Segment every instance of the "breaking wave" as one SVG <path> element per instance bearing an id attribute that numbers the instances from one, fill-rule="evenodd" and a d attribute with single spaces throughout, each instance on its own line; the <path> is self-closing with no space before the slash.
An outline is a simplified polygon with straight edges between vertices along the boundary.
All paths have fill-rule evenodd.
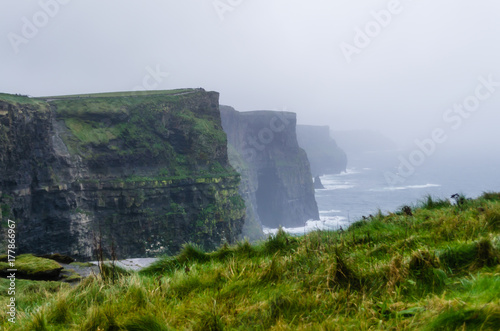
<path id="1" fill-rule="evenodd" d="M 307 221 L 305 226 L 301 227 L 287 228 L 283 226 L 283 230 L 288 233 L 294 235 L 302 235 L 313 231 L 320 230 L 337 230 L 341 228 L 346 229 L 349 225 L 348 219 L 346 217 L 338 216 L 322 216 L 320 220 L 311 220 Z M 263 227 L 264 234 L 276 234 L 278 231 L 278 229 Z"/>

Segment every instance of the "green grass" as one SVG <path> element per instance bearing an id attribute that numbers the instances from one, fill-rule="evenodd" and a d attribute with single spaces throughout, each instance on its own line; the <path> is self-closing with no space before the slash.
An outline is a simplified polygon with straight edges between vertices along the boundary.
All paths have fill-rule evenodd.
<path id="1" fill-rule="evenodd" d="M 79 274 L 78 275 L 74 269 L 64 269 L 61 275 L 64 282 L 73 282 L 80 281 L 82 278 Z"/>
<path id="2" fill-rule="evenodd" d="M 21 95 L 14 95 L 10 94 L 0 93 L 0 101 L 3 101 L 19 105 L 33 105 L 38 106 L 46 104 L 42 101 L 27 96 Z M 46 110 L 46 107 L 42 108 Z"/>
<path id="3" fill-rule="evenodd" d="M 99 98 L 122 97 L 138 96 L 159 95 L 171 95 L 187 93 L 196 91 L 196 89 L 188 88 L 184 89 L 166 90 L 142 91 L 132 91 L 116 92 L 102 93 L 80 94 L 73 95 L 53 96 L 48 96 L 36 98 L 37 99 L 47 100 L 52 99 L 62 99 L 85 98 Z"/>
<path id="4" fill-rule="evenodd" d="M 119 179 L 126 181 L 136 181 L 172 179 L 193 179 L 237 175 L 228 163 L 221 165 L 218 161 L 222 147 L 226 146 L 226 136 L 220 124 L 217 111 L 211 95 L 200 89 L 179 89 L 164 91 L 125 92 L 74 95 L 53 97 L 33 98 L 18 95 L 0 94 L 0 100 L 29 109 L 36 108 L 36 112 L 43 112 L 53 109 L 57 119 L 63 121 L 67 129 L 60 134 L 71 155 L 77 155 L 92 165 L 104 163 L 129 164 L 134 167 L 163 167 L 160 172 Z M 8 141 L 8 131 L 0 129 L 0 141 Z M 3 215 L 8 212 L 6 205 L 1 207 Z"/>
<path id="5" fill-rule="evenodd" d="M 69 131 L 61 135 L 71 154 L 80 155 L 84 160 L 97 164 L 111 160 L 122 163 L 127 162 L 144 163 L 150 166 L 154 164 L 163 166 L 162 174 L 152 174 L 151 178 L 184 178 L 234 172 L 229 166 L 221 167 L 215 160 L 219 152 L 219 148 L 226 145 L 226 136 L 216 119 L 217 113 L 212 109 L 206 93 L 195 88 L 169 91 L 127 92 L 109 93 L 86 96 L 47 97 L 43 99 L 54 108 L 58 118 L 62 119 Z"/>
<path id="6" fill-rule="evenodd" d="M 100 125 L 96 123 L 87 122 L 78 120 L 74 118 L 69 118 L 66 120 L 66 124 L 73 134 L 82 142 L 89 144 L 108 144 L 110 140 L 116 139 L 120 135 L 121 131 L 119 127 L 105 127 L 104 125 Z"/>
<path id="7" fill-rule="evenodd" d="M 426 209 L 430 209 L 428 210 L 443 208 L 451 206 L 450 200 L 446 199 L 436 199 L 431 196 L 432 195 L 427 195 L 423 200 L 419 202 L 418 206 L 421 208 Z"/>
<path id="8" fill-rule="evenodd" d="M 18 293 L 18 321 L 15 328 L 4 319 L 0 323 L 6 330 L 149 330 L 466 330 L 497 330 L 500 322 L 500 233 L 495 221 L 500 207 L 500 195 L 488 193 L 476 200 L 466 200 L 460 207 L 429 198 L 412 209 L 412 216 L 400 212 L 374 216 L 356 223 L 346 231 L 338 232 L 317 231 L 302 237 L 293 237 L 281 231 L 266 240 L 253 245 L 243 241 L 233 246 L 224 245 L 214 252 L 206 253 L 196 245 L 186 244 L 179 255 L 161 258 L 153 265 L 137 273 L 120 273 L 113 280 L 89 277 L 73 289 L 65 286 L 50 288 L 42 282 L 35 294 L 37 283 L 21 284 Z M 8 298 L 3 290 L 0 295 L 0 305 L 4 305 Z"/>

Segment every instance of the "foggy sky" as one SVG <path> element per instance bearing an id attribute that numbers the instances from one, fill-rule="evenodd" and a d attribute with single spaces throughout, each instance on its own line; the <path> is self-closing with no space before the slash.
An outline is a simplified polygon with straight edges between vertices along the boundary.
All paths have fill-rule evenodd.
<path id="1" fill-rule="evenodd" d="M 330 125 L 333 130 L 366 129 L 378 130 L 401 144 L 411 144 L 416 139 L 432 138 L 433 129 L 443 129 L 451 146 L 466 142 L 473 149 L 499 139 L 500 86 L 486 97 L 487 88 L 481 88 L 479 77 L 500 82 L 500 4 L 499 0 L 385 1 L 363 0 L 163 0 L 52 0 L 28 1 L 2 0 L 0 6 L 0 92 L 39 96 L 131 90 L 141 86 L 157 89 L 200 87 L 221 93 L 221 102 L 242 111 L 266 109 L 296 111 L 300 123 Z M 479 87 L 482 100 L 473 112 L 463 112 L 463 116 L 449 109 L 475 94 Z M 342 50 L 342 44 L 358 48 L 348 60 Z M 360 38 L 359 29 L 366 35 L 366 27 L 371 27 L 368 46 L 366 38 Z M 25 25 L 39 24 L 35 32 Z M 158 71 L 155 77 L 150 72 Z"/>

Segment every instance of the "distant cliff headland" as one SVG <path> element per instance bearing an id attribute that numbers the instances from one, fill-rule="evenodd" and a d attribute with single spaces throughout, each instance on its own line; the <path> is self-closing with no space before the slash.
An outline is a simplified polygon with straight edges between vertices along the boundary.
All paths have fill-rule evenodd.
<path id="1" fill-rule="evenodd" d="M 297 137 L 299 145 L 306 151 L 308 158 L 310 162 L 312 175 L 315 177 L 327 174 L 337 174 L 346 171 L 347 165 L 347 157 L 345 152 L 337 144 L 335 140 L 330 137 L 330 128 L 327 126 L 297 125 Z"/>
<path id="2" fill-rule="evenodd" d="M 238 192 L 240 176 L 228 163 L 226 137 L 221 127 L 218 103 L 218 93 L 201 90 L 183 90 L 140 93 L 118 93 L 45 98 L 32 98 L 0 94 L 0 201 L 2 219 L 12 218 L 17 221 L 19 251 L 42 254 L 56 252 L 84 259 L 92 257 L 92 243 L 97 240 L 107 243 L 114 243 L 117 257 L 146 256 L 177 252 L 185 242 L 194 242 L 206 249 L 214 249 L 224 242 L 233 242 L 240 236 L 245 216 L 245 205 Z"/>
<path id="3" fill-rule="evenodd" d="M 239 112 L 229 106 L 221 106 L 222 124 L 228 138 L 230 160 L 232 165 L 242 174 L 242 183 L 240 191 L 247 203 L 247 215 L 252 219 L 248 220 L 248 224 L 260 223 L 265 226 L 275 228 L 282 226 L 288 227 L 303 226 L 306 221 L 312 219 L 320 219 L 314 195 L 314 190 L 310 166 L 305 151 L 297 144 L 296 127 L 296 114 L 288 112 L 264 111 Z"/>

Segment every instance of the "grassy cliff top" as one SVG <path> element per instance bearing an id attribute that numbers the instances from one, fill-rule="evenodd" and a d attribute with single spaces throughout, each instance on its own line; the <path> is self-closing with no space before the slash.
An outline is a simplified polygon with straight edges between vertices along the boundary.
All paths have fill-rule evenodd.
<path id="1" fill-rule="evenodd" d="M 16 117 L 28 116 L 30 111 L 34 114 L 51 111 L 55 115 L 57 136 L 61 138 L 71 155 L 78 156 L 93 169 L 100 169 L 110 164 L 123 166 L 124 172 L 120 178 L 132 180 L 133 174 L 141 180 L 192 178 L 200 176 L 234 174 L 234 170 L 228 165 L 226 149 L 227 140 L 220 123 L 217 92 L 208 92 L 200 88 L 159 91 L 122 92 L 55 96 L 36 98 L 18 95 L 0 94 L 0 115 L 6 115 L 10 108 Z M 130 169 L 144 169 L 139 174 Z"/>
<path id="2" fill-rule="evenodd" d="M 0 94 L 0 116 L 5 116 L 10 108 L 15 118 L 39 118 L 32 115 L 52 112 L 55 119 L 57 136 L 62 139 L 70 155 L 79 157 L 96 172 L 113 174 L 109 178 L 131 181 L 148 181 L 168 179 L 202 178 L 213 176 L 237 175 L 227 162 L 226 136 L 221 126 L 217 92 L 208 92 L 200 88 L 160 91 L 123 92 L 54 96 L 35 98 L 20 95 Z M 104 169 L 109 165 L 115 168 L 122 165 L 123 171 L 116 174 Z"/>
<path id="3" fill-rule="evenodd" d="M 78 94 L 73 95 L 51 96 L 39 97 L 35 99 L 47 100 L 81 98 L 99 98 L 122 97 L 136 97 L 154 95 L 177 95 L 191 93 L 202 90 L 203 89 L 185 88 L 186 89 L 163 90 L 141 91 L 130 91 L 114 92 L 100 93 Z"/>
<path id="4" fill-rule="evenodd" d="M 16 95 L 10 94 L 0 93 L 0 101 L 2 101 L 13 104 L 18 105 L 31 105 L 40 106 L 46 104 L 41 100 L 36 99 L 25 95 Z"/>
<path id="5" fill-rule="evenodd" d="M 220 115 L 218 111 L 218 94 L 200 89 L 183 89 L 179 90 L 107 93 L 43 98 L 52 108 L 68 130 L 60 135 L 72 155 L 77 154 L 90 163 L 101 165 L 112 163 L 125 165 L 129 168 L 146 167 L 157 167 L 159 172 L 140 175 L 146 178 L 178 178 L 191 177 L 206 173 L 221 173 L 234 172 L 227 164 L 225 153 L 226 137 L 220 124 Z"/>
<path id="6" fill-rule="evenodd" d="M 34 290 L 38 286 L 34 282 L 29 290 L 21 289 L 17 295 L 18 321 L 15 329 L 4 318 L 0 322 L 8 330 L 78 329 L 167 330 L 178 329 L 211 330 L 236 329 L 289 330 L 497 330 L 500 323 L 500 193 L 488 193 L 475 200 L 459 199 L 456 206 L 445 200 L 426 199 L 416 207 L 406 207 L 399 211 L 385 215 L 380 214 L 355 223 L 348 230 L 333 232 L 315 232 L 303 237 L 293 237 L 281 232 L 265 241 L 254 245 L 244 242 L 232 247 L 225 246 L 212 253 L 204 253 L 194 245 L 187 245 L 178 256 L 160 259 L 157 263 L 139 273 L 120 276 L 116 279 L 88 278 L 75 289 L 61 288 L 56 294 L 40 286 L 43 296 Z M 4 305 L 8 299 L 6 291 L 1 290 L 0 304 Z M 4 289 L 8 283 L 3 279 L 0 285 Z"/>
<path id="7" fill-rule="evenodd" d="M 206 92 L 200 88 L 183 88 L 185 89 L 163 90 L 139 91 L 127 91 L 117 92 L 95 93 L 79 94 L 69 95 L 48 96 L 38 97 L 31 97 L 26 95 L 16 94 L 0 93 L 0 101 L 3 101 L 15 103 L 22 103 L 37 104 L 41 102 L 48 101 L 62 100 L 75 99 L 79 100 L 84 99 L 109 98 L 122 98 L 133 97 L 138 98 L 148 96 L 176 96 L 199 92 Z"/>

